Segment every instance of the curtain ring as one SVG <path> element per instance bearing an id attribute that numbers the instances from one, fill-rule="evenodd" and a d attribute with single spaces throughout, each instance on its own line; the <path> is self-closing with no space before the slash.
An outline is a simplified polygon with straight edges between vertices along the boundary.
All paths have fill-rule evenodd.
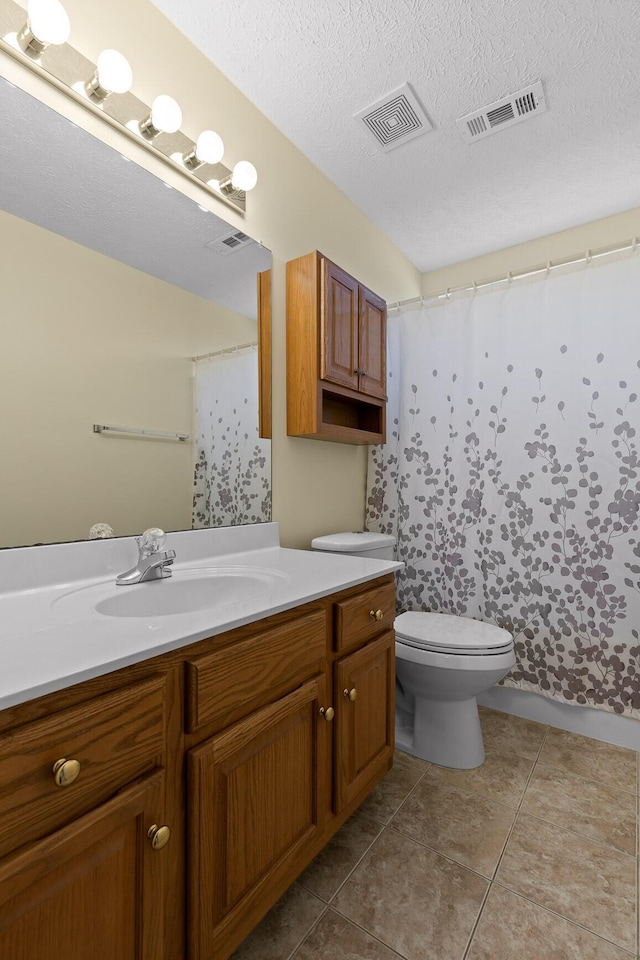
<path id="1" fill-rule="evenodd" d="M 587 249 L 585 257 L 586 265 L 589 265 L 591 261 L 592 257 L 592 251 L 589 249 Z"/>
<path id="2" fill-rule="evenodd" d="M 551 260 L 548 260 L 546 263 L 546 276 L 548 277 L 550 272 L 551 266 Z"/>
<path id="3" fill-rule="evenodd" d="M 450 290 L 451 288 L 449 287 L 447 288 L 446 289 L 446 296 L 447 300 L 449 300 L 451 295 Z"/>
<path id="4" fill-rule="evenodd" d="M 507 277 L 508 285 L 512 285 L 511 284 L 513 280 L 512 272 L 510 271 L 508 271 Z"/>

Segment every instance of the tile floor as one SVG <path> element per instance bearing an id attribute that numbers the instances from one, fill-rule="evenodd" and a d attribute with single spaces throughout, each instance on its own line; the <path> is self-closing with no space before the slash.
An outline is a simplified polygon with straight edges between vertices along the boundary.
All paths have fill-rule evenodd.
<path id="1" fill-rule="evenodd" d="M 232 960 L 512 960 L 627 960 L 638 957 L 638 753 L 501 713 L 480 708 L 487 757 L 483 766 L 471 771 L 450 771 L 397 752 L 394 768 L 233 955 Z"/>

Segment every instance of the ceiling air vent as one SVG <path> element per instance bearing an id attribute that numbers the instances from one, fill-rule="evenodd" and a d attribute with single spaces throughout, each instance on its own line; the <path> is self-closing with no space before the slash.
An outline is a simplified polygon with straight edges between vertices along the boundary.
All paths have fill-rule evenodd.
<path id="1" fill-rule="evenodd" d="M 541 81 L 537 81 L 529 87 L 483 108 L 457 120 L 457 124 L 467 142 L 472 142 L 483 138 L 521 121 L 529 118 L 537 113 L 545 112 L 547 108 Z"/>
<path id="2" fill-rule="evenodd" d="M 415 95 L 407 82 L 373 104 L 354 115 L 354 119 L 361 121 L 367 133 L 377 146 L 386 153 L 422 135 L 432 129 L 432 125 Z"/>
<path id="3" fill-rule="evenodd" d="M 219 238 L 210 241 L 205 244 L 206 247 L 221 255 L 226 256 L 254 242 L 252 239 L 240 231 L 234 231 Z"/>

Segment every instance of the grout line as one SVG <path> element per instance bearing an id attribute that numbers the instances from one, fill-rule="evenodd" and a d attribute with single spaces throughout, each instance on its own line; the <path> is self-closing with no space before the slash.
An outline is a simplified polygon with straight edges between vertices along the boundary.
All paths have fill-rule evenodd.
<path id="1" fill-rule="evenodd" d="M 481 919 L 490 893 L 493 887 L 498 870 L 506 851 L 507 846 L 514 830 L 520 810 L 524 801 L 525 796 L 547 737 L 549 730 L 549 726 L 547 725 L 535 758 L 533 762 L 518 804 L 515 811 L 512 823 L 495 866 L 479 912 L 474 925 L 470 933 L 466 947 L 461 960 L 466 960 L 470 951 L 474 937 Z"/>
<path id="2" fill-rule="evenodd" d="M 337 915 L 372 939 L 379 943 L 402 960 L 407 960 L 406 956 L 398 952 L 395 948 L 368 929 L 364 927 L 347 915 L 343 913 L 335 907 L 329 907 Z"/>
<path id="3" fill-rule="evenodd" d="M 327 904 L 324 904 L 324 908 L 318 917 L 285 959 L 286 960 L 294 960 L 295 954 L 310 935 L 325 915 L 329 909 Z M 304 892 L 311 892 L 306 890 L 306 887 Z"/>
<path id="4" fill-rule="evenodd" d="M 494 881 L 496 886 L 523 900 L 565 922 L 572 925 L 601 940 L 611 944 L 631 957 L 636 957 L 635 949 L 629 949 L 601 934 L 572 919 L 565 916 L 521 893 L 513 890 L 500 881 Z"/>

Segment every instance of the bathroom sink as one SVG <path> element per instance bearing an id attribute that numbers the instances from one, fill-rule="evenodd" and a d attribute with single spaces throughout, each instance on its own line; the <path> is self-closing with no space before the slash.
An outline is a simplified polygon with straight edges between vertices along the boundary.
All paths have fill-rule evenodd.
<path id="1" fill-rule="evenodd" d="M 84 617 L 97 613 L 102 616 L 128 618 L 155 618 L 218 610 L 224 607 L 253 601 L 267 594 L 282 574 L 261 569 L 237 567 L 211 567 L 205 569 L 176 571 L 171 577 L 134 585 L 116 586 L 114 582 L 104 583 L 69 591 L 54 602 L 53 607 L 68 615 Z"/>

